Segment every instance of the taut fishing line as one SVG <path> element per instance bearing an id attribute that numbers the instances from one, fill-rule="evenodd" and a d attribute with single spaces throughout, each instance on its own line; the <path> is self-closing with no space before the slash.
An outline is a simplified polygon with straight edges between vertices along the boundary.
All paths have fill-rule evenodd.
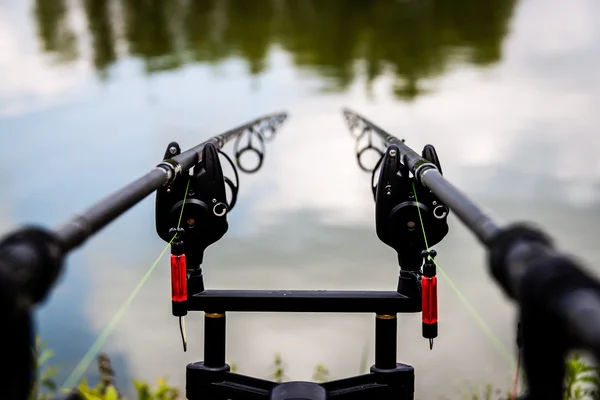
<path id="1" fill-rule="evenodd" d="M 67 391 L 72 390 L 79 382 L 91 364 L 98 355 L 109 336 L 114 330 L 126 311 L 163 257 L 178 234 L 176 232 L 170 241 L 155 260 L 150 267 L 106 326 L 67 379 L 63 385 L 63 389 Z M 180 227 L 186 200 L 189 187 L 190 180 L 188 179 L 185 193 L 177 227 L 178 230 Z M 181 336 L 185 337 L 183 331 Z"/>
<path id="2" fill-rule="evenodd" d="M 483 332 L 505 360 L 514 367 L 517 368 L 517 362 L 510 352 L 497 337 L 489 326 L 458 288 L 439 264 L 434 260 L 436 259 L 430 257 L 429 259 L 433 262 L 440 271 L 449 285 L 460 301 L 470 313 L 482 330 Z M 427 241 L 427 237 L 420 210 L 421 209 L 417 208 L 418 213 L 426 247 L 429 251 L 429 247 Z M 413 188 L 415 195 L 415 201 L 418 201 L 416 192 L 417 192 L 413 181 Z"/>
<path id="3" fill-rule="evenodd" d="M 520 352 L 515 359 L 512 353 L 493 332 L 493 331 L 473 306 L 448 275 L 444 269 L 440 267 L 433 257 L 429 257 L 439 270 L 446 281 L 459 300 L 476 322 L 482 331 L 499 353 L 512 367 L 516 369 L 517 373 L 515 380 L 515 392 L 518 382 L 518 377 L 520 369 Z M 414 107 L 409 107 L 408 115 L 412 122 L 414 129 L 418 131 L 419 124 L 417 124 Z M 418 213 L 425 243 L 428 251 L 427 237 L 421 214 L 421 210 L 417 208 Z M 418 201 L 415 187 L 413 182 L 413 190 L 415 194 L 415 200 Z M 418 136 L 423 136 L 422 131 Z"/>

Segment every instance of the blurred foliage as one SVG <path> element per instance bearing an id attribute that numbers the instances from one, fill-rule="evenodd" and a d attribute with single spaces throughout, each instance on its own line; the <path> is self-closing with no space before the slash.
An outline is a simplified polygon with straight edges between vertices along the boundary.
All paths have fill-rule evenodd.
<path id="1" fill-rule="evenodd" d="M 501 388 L 495 387 L 490 383 L 482 385 L 477 383 L 473 384 L 470 384 L 461 390 L 463 400 L 513 400 L 512 391 Z"/>
<path id="2" fill-rule="evenodd" d="M 159 378 L 157 380 L 157 384 L 156 388 L 152 388 L 149 384 L 140 381 L 134 380 L 134 383 L 138 400 L 176 400 L 180 398 L 180 394 L 179 390 L 168 385 L 165 379 Z M 88 400 L 124 400 L 123 396 L 120 395 L 118 389 L 113 385 L 103 386 L 101 382 L 95 387 L 92 388 L 88 386 L 86 381 L 84 379 L 78 387 L 79 392 Z"/>
<path id="3" fill-rule="evenodd" d="M 271 376 L 274 381 L 279 383 L 283 382 L 286 377 L 285 372 L 285 368 L 280 354 L 276 354 L 275 356 L 274 363 L 274 370 Z"/>
<path id="4" fill-rule="evenodd" d="M 111 23 L 109 6 L 110 0 L 83 0 L 83 5 L 88 24 L 88 28 L 92 43 L 93 64 L 103 80 L 107 78 L 107 68 L 116 61 L 117 57 L 115 46 L 115 42 L 116 38 Z"/>
<path id="5" fill-rule="evenodd" d="M 115 372 L 112 367 L 110 359 L 107 354 L 100 354 L 97 359 L 100 378 L 96 386 L 90 386 L 85 378 L 82 380 L 76 390 L 87 400 L 125 400 L 115 384 Z M 44 344 L 40 342 L 39 338 L 36 338 L 35 360 L 37 360 L 35 366 L 38 376 L 31 394 L 29 400 L 51 400 L 53 396 L 57 394 L 59 390 L 54 380 L 57 374 L 57 370 L 55 366 L 49 366 L 48 362 L 53 356 L 53 352 L 45 348 Z M 179 399 L 181 394 L 179 389 L 169 386 L 165 378 L 157 378 L 156 388 L 143 381 L 135 380 L 133 382 L 137 396 L 137 400 L 174 400 Z"/>
<path id="6" fill-rule="evenodd" d="M 87 400 L 126 400 L 115 385 L 115 372 L 112 368 L 110 358 L 103 353 L 98 356 L 98 370 L 100 378 L 96 386 L 90 386 L 87 380 L 83 379 L 77 388 L 78 392 Z M 37 362 L 35 366 L 38 375 L 38 379 L 32 392 L 29 400 L 51 400 L 53 395 L 57 394 L 59 389 L 54 380 L 57 373 L 57 369 L 48 365 L 48 361 L 54 356 L 53 352 L 47 349 L 37 337 L 35 350 Z M 170 386 L 164 378 L 158 378 L 154 387 L 144 381 L 133 380 L 137 400 L 176 400 L 181 398 L 181 394 L 178 388 Z M 275 354 L 272 377 L 277 382 L 283 382 L 286 376 L 284 364 L 280 354 Z M 329 380 L 329 370 L 322 364 L 317 364 L 313 376 L 313 382 L 323 382 Z M 236 372 L 237 368 L 236 363 L 230 363 L 231 372 Z"/>
<path id="7" fill-rule="evenodd" d="M 35 347 L 33 350 L 35 354 L 33 368 L 38 372 L 30 395 L 29 400 L 51 400 L 51 394 L 58 390 L 54 380 L 56 378 L 58 370 L 56 366 L 49 366 L 48 361 L 54 356 L 54 352 L 46 348 L 46 346 L 37 335 L 35 341 Z"/>
<path id="8" fill-rule="evenodd" d="M 589 364 L 578 354 L 574 354 L 567 360 L 564 393 L 564 400 L 600 400 L 600 369 Z M 109 358 L 106 354 L 100 354 L 98 358 L 98 368 L 100 379 L 96 386 L 89 386 L 87 380 L 82 380 L 77 389 L 87 400 L 125 400 L 115 384 L 115 374 Z M 53 352 L 49 350 L 36 338 L 36 356 L 37 379 L 29 400 L 49 400 L 57 393 L 58 387 L 54 381 L 57 372 L 56 367 L 49 366 L 48 361 L 53 357 Z M 180 390 L 169 385 L 165 378 L 157 378 L 156 387 L 139 380 L 133 381 L 138 400 L 176 400 L 181 398 Z M 511 391 L 495 388 L 492 384 L 480 385 L 468 385 L 462 392 L 462 399 L 467 400 L 507 400 L 513 398 Z M 271 378 L 276 382 L 282 382 L 286 380 L 285 367 L 281 354 L 275 354 Z M 322 364 L 317 364 L 312 377 L 313 382 L 324 382 L 330 380 L 330 371 Z M 232 362 L 231 367 L 232 372 L 236 371 L 237 367 Z M 364 373 L 362 366 L 360 373 Z"/>
<path id="9" fill-rule="evenodd" d="M 206 63 L 215 65 L 231 57 L 239 57 L 247 63 L 249 75 L 259 74 L 266 70 L 269 51 L 276 46 L 289 52 L 296 66 L 318 74 L 328 82 L 328 90 L 343 90 L 357 78 L 357 61 L 365 71 L 369 84 L 386 71 L 392 72 L 395 78 L 394 93 L 400 98 L 410 100 L 427 90 L 421 81 L 441 74 L 455 61 L 485 66 L 498 62 L 502 56 L 502 45 L 517 0 L 465 0 L 458 2 L 443 0 L 214 0 L 193 1 L 173 0 L 79 0 L 83 8 L 92 50 L 92 63 L 102 78 L 109 78 L 109 69 L 121 55 L 128 55 L 143 61 L 146 74 L 176 69 L 188 63 Z M 78 40 L 69 20 L 68 2 L 64 0 L 35 0 L 34 13 L 42 49 L 58 56 L 60 61 L 76 59 Z M 128 49 L 120 54 L 117 50 L 120 46 Z"/>
<path id="10" fill-rule="evenodd" d="M 579 354 L 575 354 L 567 361 L 566 368 L 566 373 L 564 389 L 564 400 L 600 399 L 600 376 L 598 367 L 588 364 Z"/>
<path id="11" fill-rule="evenodd" d="M 35 4 L 33 12 L 37 27 L 38 36 L 43 50 L 51 54 L 57 62 L 66 62 L 75 60 L 78 56 L 77 47 L 77 38 L 68 20 L 68 2 L 65 0 L 37 0 Z"/>
<path id="12" fill-rule="evenodd" d="M 566 400 L 600 400 L 600 369 L 590 364 L 584 360 L 580 354 L 574 354 L 568 358 L 566 363 L 565 380 L 563 388 L 563 398 Z M 511 400 L 514 398 L 512 392 L 504 389 L 496 388 L 491 384 L 482 385 L 470 385 L 462 392 L 464 400 Z M 526 387 L 521 390 L 526 390 Z"/>
<path id="13" fill-rule="evenodd" d="M 329 371 L 324 365 L 320 363 L 316 365 L 315 370 L 311 379 L 315 382 L 324 382 L 328 381 L 329 377 Z"/>

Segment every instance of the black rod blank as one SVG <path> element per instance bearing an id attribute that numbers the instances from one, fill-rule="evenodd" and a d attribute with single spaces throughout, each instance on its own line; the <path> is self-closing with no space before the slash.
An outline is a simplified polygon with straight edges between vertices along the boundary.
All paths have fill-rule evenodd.
<path id="1" fill-rule="evenodd" d="M 443 177 L 434 164 L 425 159 L 409 147 L 401 140 L 385 131 L 370 121 L 348 109 L 344 109 L 344 115 L 349 122 L 362 123 L 366 129 L 369 129 L 383 139 L 389 145 L 396 146 L 401 155 L 403 161 L 417 180 L 430 190 L 452 210 L 483 244 L 489 245 L 491 238 L 501 230 L 501 223 L 493 219 L 477 205 Z"/>
<path id="2" fill-rule="evenodd" d="M 465 225 L 470 228 L 476 237 L 486 246 L 490 244 L 491 240 L 500 230 L 503 224 L 500 222 L 491 218 L 486 212 L 467 197 L 458 189 L 444 179 L 438 170 L 433 168 L 422 171 L 421 175 L 418 179 L 452 210 Z"/>
<path id="3" fill-rule="evenodd" d="M 158 188 L 171 182 L 180 174 L 187 171 L 201 161 L 201 154 L 206 144 L 211 143 L 220 149 L 227 143 L 248 130 L 255 129 L 259 130 L 265 125 L 275 126 L 282 123 L 287 117 L 287 113 L 277 113 L 262 117 L 216 136 L 158 165 L 155 169 L 119 190 L 113 193 L 72 219 L 56 230 L 56 234 L 62 244 L 63 252 L 66 253 L 81 245 L 89 238 L 146 197 Z"/>

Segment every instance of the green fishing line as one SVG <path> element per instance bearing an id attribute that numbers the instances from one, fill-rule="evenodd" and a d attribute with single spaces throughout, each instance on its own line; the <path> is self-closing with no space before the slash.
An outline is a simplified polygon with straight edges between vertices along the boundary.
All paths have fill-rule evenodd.
<path id="1" fill-rule="evenodd" d="M 517 362 L 510 352 L 497 337 L 487 323 L 483 319 L 446 273 L 443 268 L 440 267 L 435 260 L 429 257 L 440 271 L 442 275 L 450 286 L 459 299 L 470 313 L 485 334 L 504 359 L 515 368 L 517 367 Z M 429 250 L 427 239 L 423 222 L 419 206 L 417 209 L 421 225 L 426 248 Z M 412 184 L 414 196 L 415 196 L 415 201 L 418 202 L 416 188 L 413 180 Z"/>
<path id="2" fill-rule="evenodd" d="M 125 301 L 118 310 L 75 368 L 63 385 L 63 388 L 68 391 L 77 386 L 90 365 L 98 355 L 105 342 L 115 328 L 127 309 L 150 276 L 162 258 L 177 235 L 177 232 L 171 239 L 136 286 Z M 190 182 L 188 178 L 182 206 L 177 227 L 179 230 L 183 214 L 183 211 L 188 192 Z"/>

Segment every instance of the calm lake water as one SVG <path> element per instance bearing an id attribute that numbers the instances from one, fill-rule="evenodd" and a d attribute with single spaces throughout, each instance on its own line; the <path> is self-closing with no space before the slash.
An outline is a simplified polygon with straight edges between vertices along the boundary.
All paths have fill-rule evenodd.
<path id="1" fill-rule="evenodd" d="M 263 114 L 286 109 L 291 116 L 269 148 L 263 169 L 257 175 L 242 175 L 238 204 L 229 216 L 230 232 L 206 252 L 204 269 L 207 288 L 320 289 L 394 289 L 397 281 L 396 254 L 375 236 L 374 209 L 368 175 L 359 170 L 340 108 L 355 109 L 418 150 L 427 142 L 436 145 L 447 178 L 505 220 L 530 219 L 544 225 L 563 247 L 580 256 L 592 270 L 600 263 L 600 32 L 600 3 L 594 0 L 382 1 L 354 0 L 243 0 L 203 1 L 17 0 L 0 2 L 0 230 L 4 232 L 25 222 L 54 226 L 151 169 L 161 160 L 166 144 L 175 139 L 185 148 Z M 63 382 L 165 246 L 154 232 L 153 197 L 149 197 L 69 257 L 61 282 L 37 315 L 40 334 L 56 354 Z M 228 317 L 228 357 L 241 372 L 268 378 L 276 352 L 284 357 L 287 379 L 311 379 L 315 364 L 325 363 L 333 379 L 358 373 L 364 347 L 368 349 L 369 366 L 373 361 L 373 316 L 235 314 Z M 416 366 L 417 398 L 460 398 L 460 389 L 469 382 L 491 382 L 508 389 L 514 370 L 444 279 L 440 281 L 440 335 L 430 352 L 417 314 L 399 318 L 398 359 Z M 202 359 L 202 314 L 188 316 L 189 352 L 182 353 L 177 321 L 170 313 L 169 265 L 165 257 L 138 295 L 102 349 L 113 358 L 120 385 L 128 392 L 130 376 L 150 380 L 162 375 L 183 388 L 186 363 Z M 487 276 L 484 251 L 453 216 L 450 235 L 437 247 L 439 264 L 509 352 L 514 352 L 514 309 Z M 95 380 L 95 364 L 86 375 Z"/>

